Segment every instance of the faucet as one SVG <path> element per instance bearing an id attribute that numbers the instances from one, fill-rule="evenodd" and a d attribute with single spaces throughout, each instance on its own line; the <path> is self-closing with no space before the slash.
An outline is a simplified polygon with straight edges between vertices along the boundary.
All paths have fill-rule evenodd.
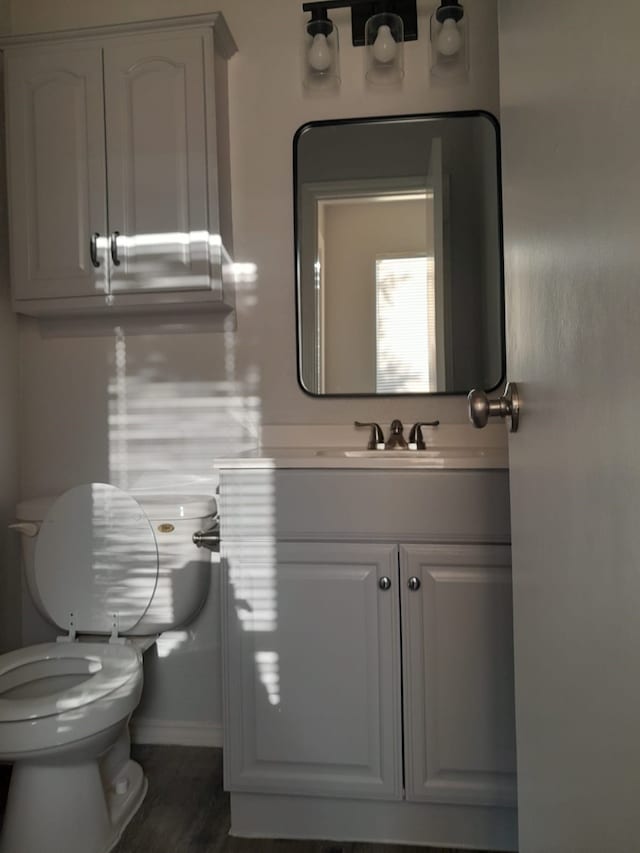
<path id="1" fill-rule="evenodd" d="M 367 450 L 426 450 L 426 444 L 422 432 L 422 426 L 437 427 L 441 423 L 437 420 L 426 422 L 417 422 L 412 426 L 409 437 L 409 442 L 404 438 L 402 421 L 395 419 L 391 423 L 389 437 L 385 443 L 382 428 L 376 422 L 353 422 L 356 427 L 365 427 L 372 428 L 367 446 Z"/>
<path id="2" fill-rule="evenodd" d="M 404 450 L 408 449 L 408 444 L 403 434 L 403 426 L 400 420 L 396 419 L 392 421 L 390 428 L 390 434 L 385 444 L 385 450 L 396 449 Z"/>
<path id="3" fill-rule="evenodd" d="M 372 422 L 364 422 L 354 421 L 355 427 L 371 427 L 370 437 L 367 446 L 367 450 L 404 449 L 408 449 L 408 444 L 403 435 L 403 427 L 402 422 L 396 419 L 391 422 L 389 439 L 385 442 L 383 431 L 378 423 Z"/>

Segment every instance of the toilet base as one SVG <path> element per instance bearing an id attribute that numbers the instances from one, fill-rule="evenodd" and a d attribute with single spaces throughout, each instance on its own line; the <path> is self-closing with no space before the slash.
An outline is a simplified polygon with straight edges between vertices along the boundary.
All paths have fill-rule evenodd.
<path id="1" fill-rule="evenodd" d="M 57 766 L 17 762 L 13 768 L 3 827 L 0 833 L 0 853 L 108 853 L 116 844 L 125 828 L 143 802 L 147 789 L 147 781 L 140 765 L 131 760 L 126 763 L 108 790 L 104 789 L 98 760 L 89 760 L 78 764 Z"/>

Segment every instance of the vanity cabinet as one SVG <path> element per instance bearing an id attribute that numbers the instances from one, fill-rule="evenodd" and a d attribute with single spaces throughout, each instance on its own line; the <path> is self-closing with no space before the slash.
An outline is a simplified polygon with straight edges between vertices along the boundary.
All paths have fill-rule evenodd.
<path id="1" fill-rule="evenodd" d="M 242 554 L 231 545 L 227 551 L 228 578 L 226 588 L 229 717 L 234 720 L 229 729 L 225 758 L 227 777 L 231 790 L 399 799 L 402 790 L 400 742 L 401 722 L 400 690 L 401 686 L 399 614 L 396 582 L 384 593 L 380 588 L 381 579 L 397 577 L 397 549 L 389 545 L 326 543 L 254 543 Z"/>
<path id="2" fill-rule="evenodd" d="M 238 834 L 442 844 L 506 850 L 515 849 L 515 755 L 508 492 L 506 471 L 362 471 L 222 470 L 220 502 L 223 567 L 225 698 L 225 786 L 231 791 L 232 830 Z"/>
<path id="3" fill-rule="evenodd" d="M 231 249 L 227 83 L 226 62 L 236 48 L 220 14 L 154 23 L 3 40 L 5 73 L 11 276 L 14 308 L 21 313 L 40 315 L 187 309 L 191 307 L 229 308 L 223 273 L 224 254 Z"/>
<path id="4" fill-rule="evenodd" d="M 400 579 L 402 612 L 404 727 L 405 748 L 404 757 L 406 796 L 411 801 L 515 806 L 515 744 L 511 578 L 510 548 L 506 545 L 462 544 L 409 544 L 400 547 Z"/>

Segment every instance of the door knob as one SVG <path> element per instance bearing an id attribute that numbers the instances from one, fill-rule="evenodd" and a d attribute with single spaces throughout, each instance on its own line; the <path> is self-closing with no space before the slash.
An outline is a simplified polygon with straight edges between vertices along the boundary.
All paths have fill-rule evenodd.
<path id="1" fill-rule="evenodd" d="M 413 576 L 408 579 L 407 585 L 410 591 L 414 592 L 420 589 L 421 585 L 421 582 L 419 578 L 415 576 Z"/>
<path id="2" fill-rule="evenodd" d="M 487 424 L 489 417 L 501 417 L 507 421 L 510 432 L 515 433 L 518 429 L 520 405 L 520 400 L 517 386 L 514 381 L 506 385 L 503 395 L 497 399 L 489 400 L 487 396 L 483 391 L 474 389 L 468 394 L 468 408 L 470 421 L 477 428 L 484 428 Z"/>
<path id="3" fill-rule="evenodd" d="M 379 586 L 381 590 L 386 591 L 390 589 L 391 585 L 391 580 L 388 576 L 384 576 L 379 579 Z"/>

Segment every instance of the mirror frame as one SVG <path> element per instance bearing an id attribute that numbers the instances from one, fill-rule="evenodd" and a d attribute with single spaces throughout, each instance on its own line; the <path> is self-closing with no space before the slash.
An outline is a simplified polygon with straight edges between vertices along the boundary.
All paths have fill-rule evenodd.
<path id="1" fill-rule="evenodd" d="M 495 131 L 496 143 L 496 174 L 497 180 L 499 276 L 498 295 L 502 309 L 500 320 L 501 343 L 500 362 L 500 378 L 493 387 L 481 389 L 488 393 L 504 386 L 506 374 L 506 339 L 503 215 L 500 126 L 498 119 L 490 112 L 483 110 L 465 110 L 458 111 L 371 116 L 321 120 L 306 122 L 297 129 L 293 138 L 293 220 L 295 284 L 296 350 L 297 382 L 304 393 L 315 399 L 385 398 L 390 399 L 413 397 L 426 397 L 465 396 L 465 391 L 403 392 L 396 394 L 356 393 L 315 393 L 306 388 L 303 382 L 302 362 L 301 317 L 301 263 L 299 215 L 300 207 L 298 196 L 298 144 L 301 137 L 306 131 L 314 127 L 343 126 L 373 122 L 390 124 L 425 118 L 436 119 L 482 117 L 490 121 Z"/>

